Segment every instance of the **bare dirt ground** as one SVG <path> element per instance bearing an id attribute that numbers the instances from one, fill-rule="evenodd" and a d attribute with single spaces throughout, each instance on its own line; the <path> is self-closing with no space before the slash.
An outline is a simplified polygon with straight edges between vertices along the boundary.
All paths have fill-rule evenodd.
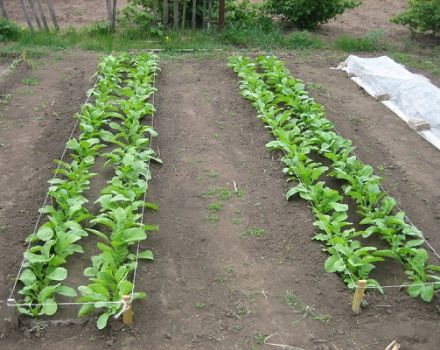
<path id="1" fill-rule="evenodd" d="M 161 135 L 153 143 L 164 161 L 164 166 L 155 165 L 148 199 L 160 205 L 162 209 L 156 214 L 147 214 L 146 221 L 160 226 L 160 232 L 151 236 L 144 248 L 152 248 L 157 258 L 154 263 L 141 265 L 136 289 L 148 292 L 149 300 L 135 304 L 136 322 L 133 329 L 123 329 L 117 320 L 104 332 L 97 332 L 93 320 L 81 322 L 72 320 L 75 310 L 63 310 L 56 319 L 67 317 L 67 322 L 34 325 L 25 319 L 19 332 L 14 332 L 2 327 L 0 342 L 2 349 L 100 349 L 112 347 L 120 349 L 275 349 L 270 346 L 257 345 L 255 335 L 274 335 L 269 342 L 315 350 L 342 349 L 347 350 L 382 349 L 396 338 L 405 349 L 435 350 L 440 340 L 438 329 L 438 300 L 427 304 L 409 298 L 404 291 L 387 290 L 385 297 L 369 293 L 369 306 L 359 317 L 352 316 L 350 307 L 351 294 L 336 275 L 324 273 L 323 266 L 326 257 L 319 243 L 311 241 L 314 231 L 311 212 L 302 200 L 287 202 L 283 196 L 288 187 L 282 174 L 279 159 L 265 150 L 264 144 L 271 139 L 248 102 L 240 97 L 235 76 L 226 66 L 226 57 L 177 59 L 164 61 L 157 86 L 155 127 Z M 19 267 L 24 238 L 31 229 L 47 188 L 46 180 L 50 177 L 51 161 L 61 153 L 73 123 L 70 117 L 81 103 L 97 58 L 84 53 L 70 53 L 62 61 L 52 60 L 33 69 L 22 67 L 0 87 L 13 97 L 3 113 L 0 133 L 1 186 L 3 190 L 0 205 L 2 299 L 7 297 L 13 276 Z M 435 247 L 440 247 L 440 239 L 435 234 L 440 220 L 439 153 L 384 107 L 359 90 L 343 73 L 329 70 L 333 58 L 284 56 L 293 73 L 306 81 L 320 84 L 314 91 L 316 98 L 327 107 L 329 117 L 336 122 L 338 130 L 358 146 L 358 154 L 366 162 L 378 167 L 385 179 L 386 189 L 394 196 Z M 377 278 L 384 283 L 395 284 L 401 275 L 399 266 L 385 264 Z M 314 311 L 305 315 L 294 311 L 284 300 L 288 290 Z M 232 196 L 223 200 L 216 198 L 215 187 L 232 191 Z M 23 86 L 22 80 L 30 75 L 40 80 L 36 87 Z M 266 234 L 258 238 L 244 234 L 250 228 L 264 229 Z M 208 205 L 220 201 L 224 209 L 210 213 Z M 242 193 L 241 197 L 234 194 L 234 181 Z M 47 101 L 46 107 L 37 112 L 40 101 Z M 326 315 L 331 316 L 328 323 L 320 322 Z M 76 260 L 68 268 L 76 268 Z"/>
<path id="2" fill-rule="evenodd" d="M 361 36 L 373 30 L 383 30 L 385 34 L 392 38 L 400 40 L 407 38 L 409 35 L 409 30 L 402 26 L 391 23 L 390 18 L 406 9 L 407 0 L 363 0 L 362 5 L 354 9 L 348 10 L 343 14 L 337 17 L 321 27 L 321 32 L 332 37 L 343 35 L 357 36 Z"/>

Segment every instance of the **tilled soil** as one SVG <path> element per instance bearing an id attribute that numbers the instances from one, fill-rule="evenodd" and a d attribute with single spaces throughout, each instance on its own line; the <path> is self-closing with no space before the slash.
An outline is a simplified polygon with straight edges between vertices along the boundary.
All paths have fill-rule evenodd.
<path id="1" fill-rule="evenodd" d="M 438 299 L 429 305 L 409 298 L 403 290 L 387 289 L 385 297 L 371 293 L 366 297 L 369 305 L 359 316 L 353 316 L 350 307 L 351 294 L 337 275 L 324 273 L 323 265 L 326 257 L 319 242 L 310 241 L 314 234 L 313 218 L 307 204 L 301 200 L 287 201 L 282 197 L 288 188 L 278 156 L 265 151 L 265 144 L 272 139 L 249 103 L 240 97 L 236 77 L 226 65 L 226 57 L 165 59 L 161 64 L 162 72 L 157 80 L 155 128 L 160 134 L 152 146 L 159 152 L 164 164 L 154 165 L 148 200 L 160 204 L 160 212 L 146 214 L 146 222 L 160 225 L 160 232 L 153 234 L 143 245 L 156 253 L 152 264 L 140 264 L 135 289 L 149 293 L 149 300 L 135 303 L 135 326 L 125 330 L 117 320 L 104 332 L 97 332 L 93 320 L 80 322 L 70 319 L 50 324 L 40 323 L 33 329 L 29 321 L 25 321 L 20 331 L 3 330 L 0 342 L 5 349 L 98 349 L 111 347 L 122 349 L 275 349 L 275 346 L 257 344 L 269 336 L 267 342 L 314 350 L 337 349 L 383 349 L 395 338 L 406 349 L 435 350 L 440 339 L 438 332 Z M 35 93 L 20 98 L 21 80 L 30 72 L 20 69 L 3 88 L 13 96 L 5 120 L 8 127 L 0 129 L 1 143 L 8 146 L 0 148 L 2 197 L 0 223 L 6 226 L 0 237 L 2 249 L 1 257 L 2 298 L 6 298 L 14 275 L 19 266 L 24 238 L 31 229 L 46 189 L 51 159 L 60 154 L 73 124 L 70 115 L 78 109 L 96 62 L 95 57 L 79 53 L 66 56 L 64 62 L 52 62 L 37 68 L 32 74 L 41 77 L 38 88 L 63 111 L 61 119 L 34 120 L 30 114 L 39 103 Z M 424 232 L 434 247 L 440 248 L 440 240 L 436 234 L 440 216 L 438 181 L 440 162 L 437 151 L 393 114 L 363 92 L 341 72 L 328 69 L 338 63 L 322 57 L 283 56 L 293 74 L 309 83 L 317 100 L 326 106 L 329 118 L 335 121 L 338 131 L 355 142 L 359 156 L 384 176 L 386 189 L 397 198 L 410 217 Z M 400 283 L 401 268 L 388 263 L 381 266 L 377 278 L 386 285 Z M 80 71 L 70 77 L 71 91 L 58 90 L 67 83 L 62 78 L 76 66 Z M 295 307 L 286 303 L 286 296 L 296 303 Z M 73 312 L 63 310 L 58 319 Z M 75 260 L 68 268 L 75 268 Z"/>

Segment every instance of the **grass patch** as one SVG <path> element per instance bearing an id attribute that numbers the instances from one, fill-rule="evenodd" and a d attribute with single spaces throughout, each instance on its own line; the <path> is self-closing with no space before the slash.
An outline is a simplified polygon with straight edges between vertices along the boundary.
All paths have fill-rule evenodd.
<path id="1" fill-rule="evenodd" d="M 34 86 L 38 85 L 38 81 L 39 82 L 37 78 L 33 77 L 25 77 L 27 78 L 23 78 L 21 82 L 22 82 L 22 84 L 30 86 Z"/>
<path id="2" fill-rule="evenodd" d="M 386 36 L 384 30 L 376 30 L 368 32 L 365 36 L 361 37 L 342 36 L 336 39 L 334 43 L 335 48 L 347 52 L 373 52 L 385 50 L 388 46 L 386 42 Z"/>
<path id="3" fill-rule="evenodd" d="M 218 215 L 211 213 L 206 217 L 206 218 L 209 223 L 212 224 L 217 224 L 219 221 L 220 220 Z"/>
<path id="4" fill-rule="evenodd" d="M 220 202 L 213 202 L 208 205 L 208 210 L 211 212 L 218 212 L 223 210 L 223 204 Z"/>
<path id="5" fill-rule="evenodd" d="M 263 228 L 253 227 L 248 229 L 241 234 L 242 237 L 261 237 L 265 235 L 266 233 L 266 232 Z"/>
<path id="6" fill-rule="evenodd" d="M 195 305 L 196 309 L 200 310 L 204 310 L 206 308 L 206 304 L 204 303 L 195 303 Z"/>

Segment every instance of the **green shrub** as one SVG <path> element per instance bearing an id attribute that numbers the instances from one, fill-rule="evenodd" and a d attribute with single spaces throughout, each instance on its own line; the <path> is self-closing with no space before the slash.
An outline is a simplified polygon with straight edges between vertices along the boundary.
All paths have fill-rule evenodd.
<path id="1" fill-rule="evenodd" d="M 266 0 L 265 7 L 268 12 L 273 15 L 281 16 L 283 20 L 289 21 L 295 26 L 300 29 L 313 30 L 317 28 L 319 24 L 327 22 L 338 14 L 342 14 L 347 9 L 354 8 L 360 5 L 360 0 L 312 0 Z"/>
<path id="2" fill-rule="evenodd" d="M 4 18 L 0 18 L 0 42 L 3 41 L 13 41 L 18 39 L 20 35 L 21 31 L 19 27 L 18 27 L 16 23 Z"/>
<path id="3" fill-rule="evenodd" d="M 244 27 L 249 28 L 257 24 L 260 28 L 262 23 L 263 24 L 272 26 L 271 19 L 265 16 L 262 10 L 262 4 L 254 3 L 249 0 L 226 0 L 226 25 L 237 28 L 238 27 Z"/>
<path id="4" fill-rule="evenodd" d="M 409 0 L 408 8 L 403 12 L 392 18 L 392 22 L 404 25 L 409 26 L 411 30 L 418 32 L 432 31 L 434 33 L 440 33 L 440 0 Z"/>

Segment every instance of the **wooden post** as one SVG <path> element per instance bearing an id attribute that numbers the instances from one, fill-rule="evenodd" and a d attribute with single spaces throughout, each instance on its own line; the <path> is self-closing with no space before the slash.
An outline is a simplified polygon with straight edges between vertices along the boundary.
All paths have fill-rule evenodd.
<path id="1" fill-rule="evenodd" d="M 206 23 L 207 13 L 206 15 L 207 9 L 207 0 L 203 0 L 202 7 L 203 7 L 202 14 L 203 19 L 202 24 L 203 29 L 206 29 Z"/>
<path id="2" fill-rule="evenodd" d="M 111 1 L 113 0 L 106 0 L 106 1 L 107 12 L 108 22 L 111 27 L 112 17 L 112 5 Z"/>
<path id="3" fill-rule="evenodd" d="M 20 0 L 22 6 L 23 14 L 30 30 L 32 33 L 34 30 L 34 28 L 31 21 L 28 13 L 26 7 L 24 0 Z"/>
<path id="4" fill-rule="evenodd" d="M 122 315 L 122 320 L 124 325 L 131 326 L 133 323 L 133 317 L 134 313 L 132 307 L 132 300 L 130 295 L 124 295 L 122 299 L 125 304 L 126 305 L 125 310 Z"/>
<path id="5" fill-rule="evenodd" d="M 116 30 L 116 25 L 117 7 L 117 0 L 113 0 L 112 11 L 112 15 L 111 28 L 113 32 Z"/>
<path id="6" fill-rule="evenodd" d="M 0 0 L 0 7 L 2 14 L 3 17 L 8 18 L 8 15 L 6 9 L 4 5 L 4 1 L 2 0 Z"/>
<path id="7" fill-rule="evenodd" d="M 222 30 L 224 28 L 225 18 L 225 0 L 219 0 L 219 19 L 218 26 L 219 30 Z"/>
<path id="8" fill-rule="evenodd" d="M 164 28 L 167 28 L 168 24 L 169 17 L 168 10 L 168 0 L 163 0 L 163 24 Z"/>
<path id="9" fill-rule="evenodd" d="M 55 11 L 54 9 L 52 0 L 47 0 L 47 6 L 48 6 L 52 21 L 56 30 L 57 30 L 58 32 L 59 28 Z"/>
<path id="10" fill-rule="evenodd" d="M 358 280 L 357 285 L 353 299 L 352 306 L 352 311 L 356 314 L 360 314 L 361 304 L 363 300 L 365 292 L 365 289 L 367 285 L 367 281 L 365 280 Z"/>
<path id="11" fill-rule="evenodd" d="M 208 6 L 207 23 L 207 29 L 210 29 L 211 18 L 212 12 L 212 0 L 208 0 Z"/>
<path id="12" fill-rule="evenodd" d="M 45 14 L 44 13 L 41 2 L 40 0 L 35 0 L 37 4 L 39 13 L 40 13 L 41 19 L 43 23 L 43 25 L 46 31 L 49 31 L 49 29 Z"/>
<path id="13" fill-rule="evenodd" d="M 158 11 L 158 0 L 153 0 L 153 10 L 152 8 L 153 14 L 153 22 L 152 22 L 154 27 L 158 26 L 157 25 L 158 17 L 157 19 Z"/>
<path id="14" fill-rule="evenodd" d="M 179 24 L 179 4 L 178 0 L 174 0 L 173 18 L 174 22 L 173 27 L 174 30 L 178 30 Z"/>
<path id="15" fill-rule="evenodd" d="M 16 302 L 15 299 L 12 298 L 7 300 L 8 314 L 8 318 L 11 325 L 13 329 L 18 329 L 19 323 L 18 315 L 16 305 L 15 307 Z"/>
<path id="16" fill-rule="evenodd" d="M 183 0 L 183 8 L 182 12 L 181 29 L 183 30 L 185 27 L 186 16 L 187 4 L 187 0 Z"/>
<path id="17" fill-rule="evenodd" d="M 36 22 L 39 29 L 43 29 L 42 28 L 41 22 L 35 8 L 33 0 L 28 0 L 30 7 L 32 13 L 34 17 Z"/>
<path id="18" fill-rule="evenodd" d="M 192 29 L 195 30 L 196 28 L 196 14 L 197 0 L 192 0 Z"/>

